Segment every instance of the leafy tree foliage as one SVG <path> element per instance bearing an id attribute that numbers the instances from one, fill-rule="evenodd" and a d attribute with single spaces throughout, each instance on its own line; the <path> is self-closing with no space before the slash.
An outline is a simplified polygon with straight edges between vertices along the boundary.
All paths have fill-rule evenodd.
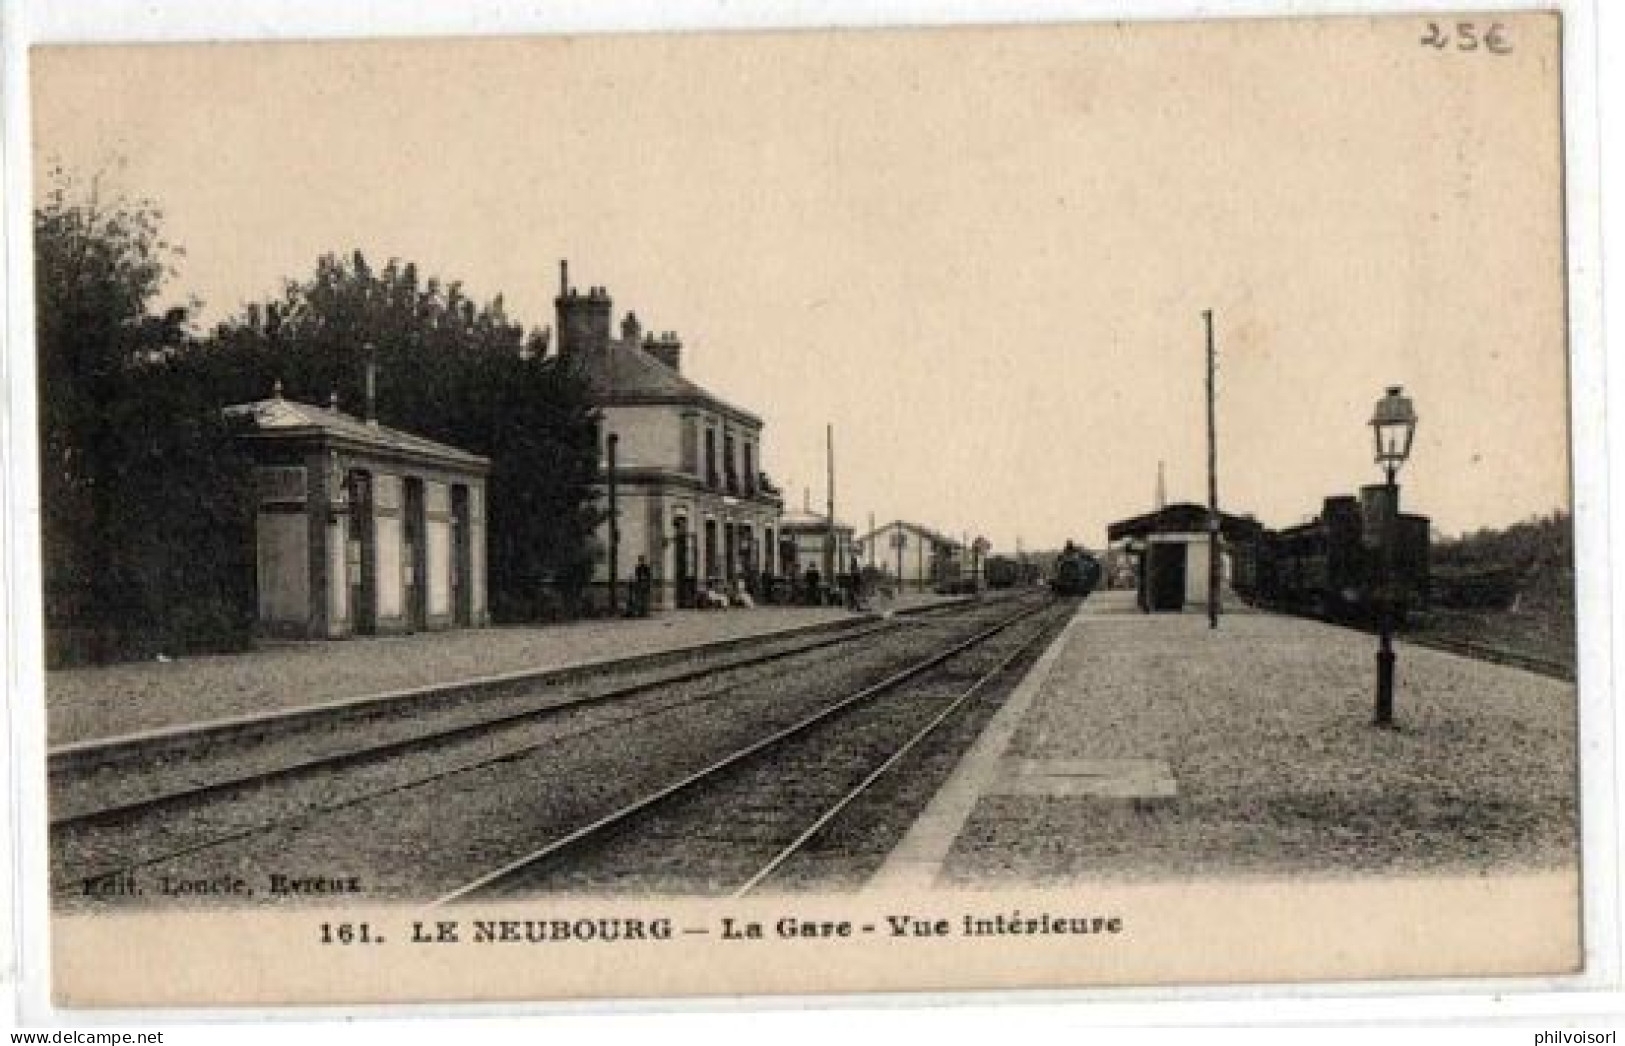
<path id="1" fill-rule="evenodd" d="M 421 277 L 415 265 L 394 260 L 375 270 L 358 251 L 347 258 L 322 256 L 309 280 L 288 283 L 277 300 L 247 307 L 243 314 L 221 325 L 204 348 L 226 402 L 264 398 L 279 380 L 288 397 L 318 404 L 337 394 L 342 410 L 365 414 L 365 369 L 369 357 L 378 363 L 376 411 L 380 422 L 491 457 L 492 469 L 486 498 L 492 611 L 501 620 L 535 620 L 570 608 L 591 573 L 591 534 L 598 517 L 589 495 L 597 467 L 595 416 L 579 377 L 545 353 L 545 341 L 506 316 L 500 296 L 482 305 L 467 295 L 460 283 Z"/>
<path id="2" fill-rule="evenodd" d="M 1574 555 L 1572 519 L 1567 512 L 1558 511 L 1548 516 L 1537 517 L 1499 529 L 1482 529 L 1453 539 L 1435 540 L 1431 553 L 1433 565 L 1447 572 L 1504 572 L 1511 578 L 1523 606 L 1549 607 L 1572 614 L 1574 595 Z"/>
<path id="3" fill-rule="evenodd" d="M 176 251 L 160 237 L 158 212 L 147 202 L 104 197 L 96 181 L 85 186 L 55 171 L 34 220 L 38 320 L 43 554 L 46 614 L 52 662 L 59 663 L 235 645 L 246 639 L 252 618 L 251 520 L 246 511 L 249 473 L 210 391 L 178 362 L 187 340 L 188 309 L 155 307 Z"/>
<path id="4" fill-rule="evenodd" d="M 53 664 L 242 646 L 252 633 L 254 592 L 252 468 L 221 407 L 265 397 L 280 379 L 288 397 L 321 404 L 336 394 L 345 411 L 365 411 L 365 361 L 378 362 L 377 407 L 381 422 L 491 457 L 487 504 L 491 605 L 499 620 L 532 620 L 568 611 L 590 576 L 597 511 L 589 494 L 596 470 L 596 418 L 579 377 L 545 353 L 545 338 L 507 318 L 501 298 L 478 304 L 456 283 L 421 277 L 415 265 L 394 261 L 375 271 L 361 254 L 322 257 L 309 280 L 287 283 L 277 299 L 247 308 L 203 339 L 191 335 L 192 308 L 157 306 L 179 250 L 161 237 L 161 214 L 149 202 L 104 197 L 96 180 L 84 185 L 58 170 L 35 213 L 46 615 Z"/>

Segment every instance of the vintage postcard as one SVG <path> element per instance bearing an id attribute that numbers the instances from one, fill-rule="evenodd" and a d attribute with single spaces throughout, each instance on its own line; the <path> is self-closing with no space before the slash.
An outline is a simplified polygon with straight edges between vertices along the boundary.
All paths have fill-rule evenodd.
<path id="1" fill-rule="evenodd" d="M 1504 11 L 1280 19 L 284 42 L 39 45 L 30 52 L 39 481 L 52 998 L 66 1008 L 542 1000 L 1581 976 L 1581 729 L 1571 457 L 1561 14 Z"/>

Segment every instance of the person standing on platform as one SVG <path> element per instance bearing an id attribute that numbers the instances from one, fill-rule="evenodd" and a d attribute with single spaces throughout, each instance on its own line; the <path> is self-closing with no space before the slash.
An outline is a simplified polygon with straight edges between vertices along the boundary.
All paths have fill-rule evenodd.
<path id="1" fill-rule="evenodd" d="M 637 617 L 649 617 L 652 599 L 652 571 L 645 556 L 640 555 L 634 573 L 633 596 L 633 615 Z"/>
<path id="2" fill-rule="evenodd" d="M 847 608 L 855 612 L 864 610 L 863 599 L 861 567 L 856 557 L 851 561 L 849 571 L 844 575 L 843 580 L 846 591 Z"/>

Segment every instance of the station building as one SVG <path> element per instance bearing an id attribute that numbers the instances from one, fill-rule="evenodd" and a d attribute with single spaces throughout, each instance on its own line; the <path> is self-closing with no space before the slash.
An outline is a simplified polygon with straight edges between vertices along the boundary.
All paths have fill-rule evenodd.
<path id="1" fill-rule="evenodd" d="M 257 495 L 255 529 L 258 624 L 264 635 L 315 639 L 487 625 L 485 494 L 488 459 L 341 412 L 335 405 L 323 408 L 282 398 L 280 383 L 271 398 L 226 408 L 228 415 L 249 419 L 253 428 L 242 436 L 253 456 Z"/>
<path id="2" fill-rule="evenodd" d="M 607 601 L 612 559 L 620 583 L 631 581 L 641 557 L 649 565 L 653 580 L 652 604 L 655 608 L 692 607 L 702 587 L 731 591 L 739 586 L 758 595 L 771 588 L 780 568 L 775 552 L 779 547 L 782 498 L 761 467 L 762 418 L 709 392 L 682 375 L 683 342 L 673 333 L 645 333 L 634 313 L 622 318 L 619 338 L 612 336 L 612 301 L 605 287 L 593 287 L 582 293 L 570 285 L 567 268 L 561 266 L 561 288 L 556 301 L 559 357 L 579 368 L 601 413 L 599 504 L 608 507 L 612 440 L 619 538 L 610 556 L 611 534 L 607 519 L 596 535 L 605 552 L 594 569 L 594 600 Z"/>
<path id="3" fill-rule="evenodd" d="M 966 569 L 966 551 L 963 544 L 927 526 L 900 520 L 895 520 L 857 538 L 858 551 L 863 563 L 898 580 L 902 590 L 926 591 L 948 582 L 960 579 Z"/>
<path id="4" fill-rule="evenodd" d="M 1114 553 L 1131 559 L 1137 586 L 1137 603 L 1146 611 L 1181 611 L 1188 603 L 1205 605 L 1208 590 L 1210 555 L 1210 517 L 1207 507 L 1191 503 L 1174 503 L 1154 511 L 1112 523 L 1108 528 L 1108 539 Z M 1221 584 L 1228 585 L 1231 574 L 1228 545 L 1232 542 L 1253 540 L 1263 527 L 1254 519 L 1220 512 L 1219 516 Z"/>

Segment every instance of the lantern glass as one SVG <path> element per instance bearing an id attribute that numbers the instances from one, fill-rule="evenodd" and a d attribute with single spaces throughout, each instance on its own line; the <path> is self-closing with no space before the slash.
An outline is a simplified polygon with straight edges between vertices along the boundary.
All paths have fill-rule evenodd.
<path id="1" fill-rule="evenodd" d="M 1392 386 L 1377 404 L 1370 422 L 1374 437 L 1375 462 L 1392 472 L 1397 470 L 1409 456 L 1418 419 L 1411 400 L 1402 394 L 1401 386 Z"/>

